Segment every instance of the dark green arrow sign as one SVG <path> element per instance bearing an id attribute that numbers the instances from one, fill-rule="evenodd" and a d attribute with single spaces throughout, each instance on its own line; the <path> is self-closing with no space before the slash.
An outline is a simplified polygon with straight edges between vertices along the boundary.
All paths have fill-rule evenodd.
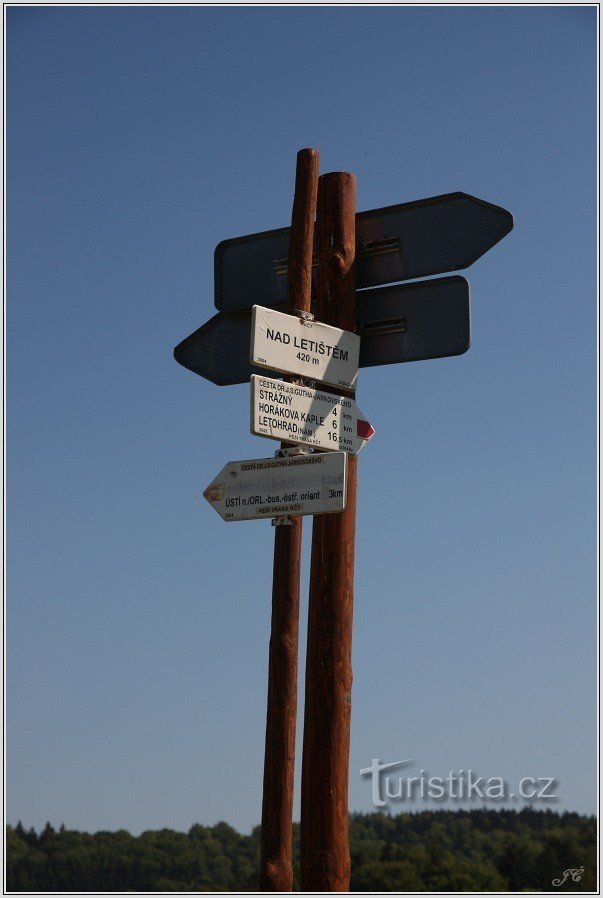
<path id="1" fill-rule="evenodd" d="M 360 289 L 467 268 L 513 229 L 513 215 L 503 208 L 461 192 L 457 192 L 356 214 L 357 261 L 356 286 Z M 287 300 L 287 263 L 290 228 L 276 230 L 222 241 L 216 248 L 214 259 L 215 281 L 215 307 L 223 312 L 249 309 L 254 305 L 275 306 Z"/>
<path id="2" fill-rule="evenodd" d="M 357 320 L 356 332 L 361 336 L 360 367 L 366 367 L 458 355 L 464 353 L 470 346 L 469 284 L 462 276 L 451 277 L 358 292 L 356 296 Z M 252 373 L 267 374 L 264 369 L 253 368 L 250 363 L 251 310 L 219 313 L 179 344 L 174 351 L 175 359 L 183 366 L 218 385 L 228 385 L 248 382 Z"/>

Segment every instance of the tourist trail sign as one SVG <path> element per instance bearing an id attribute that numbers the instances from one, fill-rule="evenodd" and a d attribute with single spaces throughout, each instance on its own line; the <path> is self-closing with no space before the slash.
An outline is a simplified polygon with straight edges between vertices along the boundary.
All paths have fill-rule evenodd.
<path id="1" fill-rule="evenodd" d="M 287 516 L 312 515 L 343 511 L 345 506 L 346 488 L 347 456 L 344 452 L 302 454 L 281 458 L 270 458 L 228 462 L 205 490 L 203 495 L 225 521 L 237 521 Z"/>
<path id="2" fill-rule="evenodd" d="M 360 289 L 467 268 L 513 229 L 513 215 L 503 208 L 462 192 L 456 192 L 411 202 L 358 213 L 356 217 L 356 288 Z M 214 256 L 214 299 L 216 308 L 222 311 L 235 311 L 249 308 L 255 304 L 274 306 L 284 302 L 287 295 L 287 263 L 290 235 L 289 227 L 264 232 L 222 241 L 216 248 Z"/>
<path id="3" fill-rule="evenodd" d="M 375 432 L 353 399 L 254 374 L 251 378 L 251 432 L 257 435 L 283 441 L 326 449 L 341 450 L 351 454 L 359 452 Z"/>
<path id="4" fill-rule="evenodd" d="M 352 389 L 357 377 L 360 346 L 360 337 L 356 334 L 314 321 L 307 317 L 298 317 L 260 306 L 252 306 L 250 360 L 252 364 L 279 372 L 302 376 L 347 389 Z"/>
<path id="5" fill-rule="evenodd" d="M 275 537 L 260 859 L 260 890 L 289 893 L 293 885 L 291 821 L 293 803 L 302 515 L 313 515 L 301 791 L 300 883 L 303 891 L 319 893 L 349 891 L 348 801 L 352 631 L 357 478 L 357 453 L 375 432 L 350 395 L 355 388 L 358 368 L 458 355 L 470 346 L 469 287 L 461 276 L 426 281 L 426 277 L 467 268 L 513 229 L 513 216 L 505 209 L 459 192 L 355 214 L 355 176 L 345 171 L 318 176 L 318 152 L 310 147 L 299 152 L 291 227 L 222 241 L 214 251 L 215 303 L 219 313 L 178 345 L 173 352 L 178 363 L 221 386 L 250 380 L 251 433 L 285 442 L 277 457 L 227 463 L 203 494 L 225 521 L 273 518 Z M 305 380 L 293 382 L 264 374 L 263 368 Z M 330 450 L 321 454 L 292 444 Z"/>

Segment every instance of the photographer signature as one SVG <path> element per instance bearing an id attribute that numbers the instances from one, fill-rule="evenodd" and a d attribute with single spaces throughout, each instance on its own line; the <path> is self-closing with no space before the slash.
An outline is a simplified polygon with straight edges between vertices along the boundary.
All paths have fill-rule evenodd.
<path id="1" fill-rule="evenodd" d="M 552 879 L 552 886 L 559 887 L 565 883 L 569 876 L 570 876 L 575 883 L 581 881 L 581 876 L 584 871 L 584 866 L 576 868 L 566 869 L 563 873 L 563 878 L 557 879 Z"/>

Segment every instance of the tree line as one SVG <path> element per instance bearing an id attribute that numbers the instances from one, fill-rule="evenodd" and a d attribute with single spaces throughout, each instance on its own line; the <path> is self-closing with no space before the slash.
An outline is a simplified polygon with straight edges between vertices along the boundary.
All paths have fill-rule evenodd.
<path id="1" fill-rule="evenodd" d="M 350 815 L 351 891 L 594 891 L 596 887 L 596 818 L 565 812 L 537 811 L 527 807 L 522 810 L 440 810 L 390 816 L 380 813 Z M 49 823 L 39 834 L 32 828 L 27 832 L 21 823 L 7 827 L 6 891 L 257 891 L 260 847 L 260 826 L 244 836 L 222 821 L 211 828 L 195 823 L 187 833 L 164 829 L 133 836 L 126 831 L 87 833 L 60 827 L 57 832 Z M 294 824 L 295 889 L 299 891 L 299 826 Z M 580 881 L 573 880 L 570 873 L 559 887 L 551 885 L 554 879 L 561 881 L 566 870 L 576 870 Z"/>

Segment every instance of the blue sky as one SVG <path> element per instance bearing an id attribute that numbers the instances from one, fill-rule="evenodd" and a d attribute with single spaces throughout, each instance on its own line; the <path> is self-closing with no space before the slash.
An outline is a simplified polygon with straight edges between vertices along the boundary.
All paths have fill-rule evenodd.
<path id="1" fill-rule="evenodd" d="M 272 455 L 276 444 L 249 435 L 248 386 L 217 388 L 174 363 L 172 347 L 213 314 L 213 249 L 223 239 L 289 224 L 297 149 L 318 146 L 322 171 L 349 170 L 357 175 L 357 206 L 361 210 L 462 190 L 503 206 L 515 215 L 515 230 L 465 273 L 472 288 L 472 347 L 461 357 L 360 371 L 357 400 L 378 432 L 360 457 L 354 638 L 350 808 L 371 811 L 370 783 L 358 773 L 372 762 L 409 759 L 433 776 L 468 768 L 484 776 L 558 778 L 556 807 L 592 813 L 595 806 L 596 26 L 594 6 L 494 8 L 9 8 L 7 41 L 7 396 L 8 400 L 7 805 L 9 822 L 88 829 L 186 828 L 223 819 L 245 832 L 260 821 L 273 533 L 268 521 L 225 525 L 202 498 L 202 491 L 227 460 Z M 310 520 L 305 521 L 301 664 L 303 670 Z"/>

